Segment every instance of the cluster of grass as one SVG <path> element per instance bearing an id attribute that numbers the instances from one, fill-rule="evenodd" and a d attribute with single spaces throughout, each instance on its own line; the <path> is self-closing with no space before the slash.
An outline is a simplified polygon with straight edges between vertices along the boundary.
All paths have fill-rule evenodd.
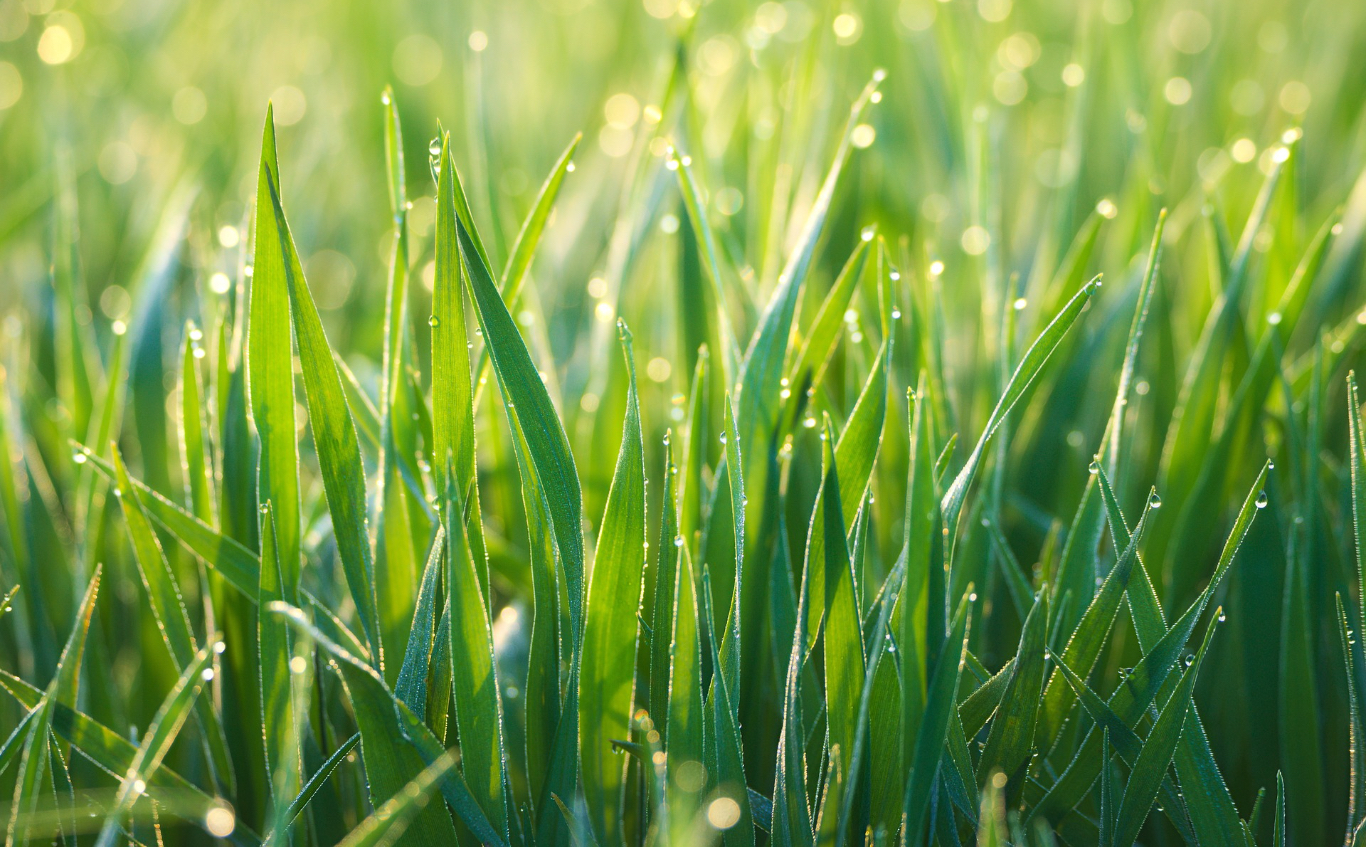
<path id="1" fill-rule="evenodd" d="M 704 4 L 651 0 L 613 11 L 592 0 L 515 4 L 459 20 L 463 104 L 443 96 L 442 40 L 353 13 L 298 49 L 314 72 L 345 46 L 359 58 L 342 85 L 397 74 L 344 139 L 298 135 L 344 101 L 318 79 L 277 87 L 260 142 L 240 138 L 247 117 L 208 105 L 239 81 L 226 71 L 253 26 L 193 4 L 171 21 L 144 2 L 95 10 L 0 0 L 0 38 L 34 55 L 0 62 L 0 151 L 30 168 L 0 172 L 0 456 L 0 784 L 7 843 L 647 845 L 1299 845 L 1366 842 L 1366 656 L 1356 635 L 1366 620 L 1366 442 L 1352 369 L 1363 358 L 1366 167 L 1366 10 L 1310 5 L 946 2 Z M 128 51 L 160 19 L 163 65 L 199 43 L 224 76 L 180 87 L 169 101 L 180 131 L 143 116 L 110 141 L 89 110 L 132 103 L 152 86 Z M 498 44 L 519 42 L 542 80 L 521 104 Z M 646 39 L 603 71 L 602 24 Z M 121 62 L 128 86 L 113 92 L 90 81 Z M 562 70 L 593 68 L 593 95 Z M 523 167 L 549 172 L 536 191 Z"/>

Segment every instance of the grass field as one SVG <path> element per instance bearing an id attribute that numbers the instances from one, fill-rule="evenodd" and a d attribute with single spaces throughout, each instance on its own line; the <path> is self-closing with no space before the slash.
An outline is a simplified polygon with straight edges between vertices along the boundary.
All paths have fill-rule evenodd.
<path id="1" fill-rule="evenodd" d="M 0 0 L 0 688 L 0 812 L 7 845 L 725 845 L 1366 845 L 1366 592 L 1366 437 L 1353 369 L 1366 361 L 1366 5 L 1342 0 L 787 0 L 536 0 L 424 3 Z"/>

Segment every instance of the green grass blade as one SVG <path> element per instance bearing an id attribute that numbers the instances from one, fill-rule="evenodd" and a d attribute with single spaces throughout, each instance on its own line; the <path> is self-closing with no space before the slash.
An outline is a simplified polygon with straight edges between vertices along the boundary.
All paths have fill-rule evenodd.
<path id="1" fill-rule="evenodd" d="M 117 447 L 111 447 L 116 477 L 115 495 L 119 501 L 133 547 L 138 568 L 157 627 L 175 668 L 183 671 L 194 659 L 199 650 L 175 576 L 169 565 L 138 497 L 133 494 L 132 484 Z M 206 699 L 197 703 L 195 708 L 204 736 L 205 751 L 212 766 L 215 779 L 222 786 L 229 787 L 234 784 L 232 766 L 223 729 L 211 701 Z"/>
<path id="2" fill-rule="evenodd" d="M 1034 380 L 1100 285 L 1098 277 L 1082 287 L 1042 331 L 1021 359 L 994 408 L 974 449 L 942 498 L 941 509 L 952 539 L 967 492 L 986 447 L 995 431 L 1004 421 L 1010 411 Z"/>
<path id="3" fill-rule="evenodd" d="M 269 228 L 258 227 L 258 254 L 254 285 L 285 288 L 302 370 L 310 423 L 339 557 L 373 658 L 382 670 L 384 661 L 374 575 L 367 524 L 366 481 L 356 429 L 351 418 L 340 377 L 317 310 L 306 283 L 282 205 L 273 123 L 269 115 L 262 155 L 261 190 L 258 194 L 258 211 Z M 287 559 L 298 552 L 282 529 L 288 522 L 277 517 L 277 537 L 286 601 L 297 602 L 298 562 Z M 263 248 L 280 271 L 275 277 L 263 277 L 260 268 Z M 270 498 L 279 516 L 291 503 Z"/>
<path id="4" fill-rule="evenodd" d="M 1170 766 L 1190 711 L 1195 682 L 1210 640 L 1208 633 L 1205 641 L 1192 664 L 1186 668 L 1178 685 L 1160 712 L 1135 761 L 1116 815 L 1115 847 L 1130 847 L 1136 839 L 1157 795 L 1166 772 Z"/>
<path id="5" fill-rule="evenodd" d="M 663 480 L 664 494 L 653 582 L 652 611 L 648 644 L 649 655 L 647 667 L 647 713 L 659 728 L 666 725 L 670 698 L 669 687 L 672 642 L 675 623 L 679 560 L 684 544 L 678 528 L 677 471 L 673 456 L 672 429 L 666 431 L 663 443 Z"/>
<path id="6" fill-rule="evenodd" d="M 600 841 L 614 844 L 619 840 L 625 762 L 610 749 L 612 740 L 630 738 L 638 622 L 645 558 L 645 491 L 644 458 L 631 335 L 623 322 L 618 324 L 629 375 L 627 409 L 621 447 L 597 542 L 585 615 L 579 697 L 580 752 L 584 794 L 594 832 Z"/>
<path id="7" fill-rule="evenodd" d="M 343 760 L 347 758 L 360 742 L 360 734 L 356 733 L 340 745 L 319 768 L 302 788 L 297 796 L 290 804 L 284 816 L 287 828 L 293 824 L 317 795 L 319 791 L 336 770 Z M 275 843 L 268 839 L 265 844 Z"/>
<path id="8" fill-rule="evenodd" d="M 207 682 L 205 671 L 209 669 L 213 658 L 213 651 L 207 647 L 200 650 L 185 666 L 180 676 L 144 733 L 143 740 L 121 781 L 114 808 L 108 813 L 95 847 L 113 847 L 118 837 L 118 820 L 131 810 L 132 806 L 146 790 L 147 781 L 157 769 L 190 714 L 193 705 Z"/>
<path id="9" fill-rule="evenodd" d="M 188 500 L 196 517 L 208 524 L 212 522 L 215 499 L 212 477 L 209 472 L 204 431 L 203 384 L 198 365 L 199 359 L 204 356 L 204 348 L 199 344 L 203 333 L 191 322 L 186 325 L 186 339 L 182 346 L 180 380 L 181 399 L 178 431 L 182 461 L 182 471 L 186 484 Z M 97 444 L 105 442 L 96 439 Z"/>
<path id="10" fill-rule="evenodd" d="M 969 630 L 968 600 L 965 595 L 954 615 L 949 634 L 929 676 L 924 716 L 919 725 L 909 764 L 906 793 L 903 804 L 904 834 L 907 843 L 919 844 L 930 816 L 928 812 L 936 775 L 939 771 L 964 660 Z"/>
<path id="11" fill-rule="evenodd" d="M 334 658 L 344 680 L 361 736 L 361 750 L 372 803 L 378 806 L 403 790 L 407 783 L 444 752 L 441 745 L 424 725 L 396 699 L 372 665 L 351 653 L 309 622 L 302 610 L 277 603 L 262 612 L 282 616 L 289 625 L 309 637 Z M 504 843 L 474 800 L 461 776 L 451 771 L 442 782 L 441 789 L 451 808 L 476 837 L 489 844 L 501 847 Z M 421 811 L 400 840 L 403 845 L 445 845 L 454 843 L 455 832 L 447 811 L 436 804 Z"/>
<path id="12" fill-rule="evenodd" d="M 865 675 L 865 651 L 851 563 L 845 539 L 846 533 L 841 504 L 840 480 L 833 448 L 834 435 L 831 423 L 827 415 L 822 438 L 823 464 L 826 468 L 822 496 L 826 540 L 822 562 L 811 562 L 809 566 L 823 569 L 830 590 L 824 602 L 825 624 L 824 628 L 825 696 L 829 743 L 832 750 L 837 745 L 844 754 L 844 768 L 836 771 L 835 776 L 839 784 L 849 784 L 850 778 L 847 769 L 855 751 L 855 738 L 858 732 L 858 706 Z"/>
<path id="13" fill-rule="evenodd" d="M 1044 681 L 1048 610 L 1046 598 L 1041 594 L 1026 618 L 1014 662 L 1015 667 L 991 725 L 977 768 L 978 780 L 984 783 L 993 771 L 1002 771 L 1013 783 L 1009 793 L 1016 793 L 1019 777 L 1018 772 L 1031 756 Z"/>
<path id="14" fill-rule="evenodd" d="M 293 656 L 287 625 L 276 615 L 257 614 L 257 635 L 261 714 L 266 770 L 266 784 L 270 787 L 271 805 L 269 837 L 278 841 L 289 823 L 284 808 L 300 790 L 301 776 L 297 736 L 291 729 L 296 725 L 290 675 Z M 260 534 L 262 549 L 258 595 L 258 609 L 268 608 L 271 603 L 283 601 L 284 586 L 278 556 L 273 511 L 268 501 L 263 505 Z"/>
<path id="15" fill-rule="evenodd" d="M 466 279 L 509 415 L 525 436 L 534 478 L 524 482 L 537 488 L 545 502 L 561 567 L 565 570 L 571 621 L 577 643 L 582 627 L 584 587 L 584 558 L 581 526 L 582 498 L 577 472 L 564 428 L 531 356 L 468 230 L 458 219 L 457 230 Z"/>
<path id="16" fill-rule="evenodd" d="M 289 289 L 288 276 L 297 272 L 298 260 L 285 221 L 276 215 L 275 188 L 273 107 L 268 107 L 263 137 L 256 203 L 257 220 L 250 303 L 250 327 L 247 337 L 248 390 L 252 420 L 259 435 L 258 500 L 273 503 L 281 572 L 287 598 L 293 602 L 298 593 L 301 560 L 300 498 Z"/>
<path id="17" fill-rule="evenodd" d="M 381 805 L 340 843 L 340 847 L 373 847 L 377 845 L 395 843 L 417 815 L 425 808 L 447 774 L 454 768 L 459 756 L 459 750 L 452 748 L 439 757 L 405 785 L 403 789 Z"/>
<path id="18" fill-rule="evenodd" d="M 714 673 L 706 716 L 712 726 L 707 739 L 709 758 L 714 758 L 715 771 L 710 778 L 717 792 L 729 798 L 738 805 L 740 812 L 738 821 L 723 833 L 723 844 L 727 847 L 752 847 L 754 843 L 753 823 L 746 789 L 747 783 L 744 766 L 744 756 L 739 726 L 735 717 L 737 711 L 727 679 L 723 673 Z M 715 620 L 710 575 L 704 564 L 702 574 L 702 600 L 704 620 Z M 721 668 L 721 661 L 715 638 L 710 639 L 713 667 Z"/>
<path id="19" fill-rule="evenodd" d="M 503 713 L 488 608 L 471 544 L 465 529 L 465 504 L 453 484 L 447 493 L 450 506 L 443 518 L 447 529 L 446 574 L 447 601 L 451 617 L 448 638 L 452 687 L 462 757 L 461 768 L 472 794 L 501 836 L 507 838 L 509 802 L 505 795 L 507 776 L 503 735 Z M 454 484 L 456 476 L 448 478 Z"/>
<path id="20" fill-rule="evenodd" d="M 666 799 L 670 838 L 674 842 L 683 837 L 690 827 L 692 815 L 701 804 L 701 794 L 705 784 L 704 755 L 701 631 L 698 624 L 698 609 L 691 560 L 685 548 L 670 547 L 667 552 L 673 553 L 676 549 L 679 560 L 674 576 L 675 585 L 671 628 L 668 704 L 665 737 L 667 775 Z M 656 637 L 662 637 L 662 632 L 656 628 Z"/>
<path id="21" fill-rule="evenodd" d="M 423 575 L 409 632 L 409 638 L 394 691 L 396 697 L 407 705 L 419 718 L 426 719 L 427 688 L 428 672 L 431 664 L 438 611 L 438 589 L 441 579 L 445 538 L 444 530 L 439 529 L 433 543 Z"/>

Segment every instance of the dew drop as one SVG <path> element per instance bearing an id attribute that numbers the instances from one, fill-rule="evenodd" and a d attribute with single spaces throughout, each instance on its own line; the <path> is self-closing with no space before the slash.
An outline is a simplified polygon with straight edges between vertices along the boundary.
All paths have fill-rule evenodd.
<path id="1" fill-rule="evenodd" d="M 1272 470 L 1275 468 L 1275 464 L 1274 460 L 1268 459 L 1267 466 L 1268 470 Z"/>
<path id="2" fill-rule="evenodd" d="M 1088 470 L 1090 474 L 1095 475 L 1099 473 L 1100 469 L 1100 465 L 1098 461 L 1093 459 L 1089 465 Z"/>
<path id="3" fill-rule="evenodd" d="M 259 507 L 259 512 L 264 515 L 268 513 L 270 508 L 268 504 L 261 504 Z"/>
<path id="4" fill-rule="evenodd" d="M 1218 621 L 1222 622 L 1226 621 L 1226 613 L 1221 611 L 1217 617 Z"/>
<path id="5" fill-rule="evenodd" d="M 439 326 L 440 321 L 438 317 L 434 314 L 429 316 L 428 323 L 429 326 L 434 328 Z"/>
<path id="6" fill-rule="evenodd" d="M 1256 509 L 1263 509 L 1268 505 L 1269 499 L 1267 494 L 1263 489 L 1258 495 L 1255 503 Z"/>
<path id="7" fill-rule="evenodd" d="M 1194 654 L 1187 653 L 1183 660 L 1185 666 L 1188 667 L 1192 666 L 1195 660 Z"/>
<path id="8" fill-rule="evenodd" d="M 891 313 L 891 318 L 894 320 L 899 320 L 902 315 L 901 311 L 897 308 L 894 307 Z"/>
<path id="9" fill-rule="evenodd" d="M 674 547 L 682 547 L 684 544 L 684 540 L 683 536 L 677 535 L 674 539 Z"/>
<path id="10" fill-rule="evenodd" d="M 84 452 L 80 451 L 75 451 L 73 454 L 73 462 L 78 465 L 85 464 L 88 459 Z"/>
<path id="11" fill-rule="evenodd" d="M 1150 495 L 1148 504 L 1151 509 L 1157 509 L 1162 507 L 1162 498 L 1155 492 Z"/>
<path id="12" fill-rule="evenodd" d="M 727 444 L 727 434 L 723 432 L 719 435 L 719 440 L 721 444 Z"/>
<path id="13" fill-rule="evenodd" d="M 391 104 L 391 97 L 388 91 L 386 91 L 381 94 L 381 103 L 386 106 Z"/>
<path id="14" fill-rule="evenodd" d="M 440 137 L 434 137 L 429 143 L 428 151 L 431 156 L 439 156 L 442 151 L 442 145 Z"/>

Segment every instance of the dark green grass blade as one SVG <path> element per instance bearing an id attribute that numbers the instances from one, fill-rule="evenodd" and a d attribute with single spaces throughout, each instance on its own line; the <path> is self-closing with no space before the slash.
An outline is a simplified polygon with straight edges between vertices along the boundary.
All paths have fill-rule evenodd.
<path id="1" fill-rule="evenodd" d="M 1179 683 L 1159 714 L 1135 761 L 1116 815 L 1115 847 L 1130 847 L 1134 842 L 1153 805 L 1167 770 L 1170 766 L 1190 711 L 1195 682 L 1210 640 L 1208 633 L 1204 643 L 1192 664 L 1186 668 Z"/>
<path id="2" fill-rule="evenodd" d="M 534 479 L 526 482 L 537 487 L 546 504 L 561 567 L 565 570 L 571 622 L 576 643 L 582 626 L 584 587 L 584 558 L 581 525 L 581 494 L 577 472 L 563 426 L 527 348 L 464 224 L 457 221 L 462 262 L 478 318 L 506 403 L 509 416 L 515 418 L 527 442 Z"/>
<path id="3" fill-rule="evenodd" d="M 949 635 L 935 662 L 929 678 L 924 716 L 920 723 L 908 770 L 906 794 L 903 805 L 905 839 L 908 843 L 919 844 L 927 822 L 932 790 L 940 766 L 966 650 L 969 625 L 968 601 L 965 596 L 954 615 Z"/>

